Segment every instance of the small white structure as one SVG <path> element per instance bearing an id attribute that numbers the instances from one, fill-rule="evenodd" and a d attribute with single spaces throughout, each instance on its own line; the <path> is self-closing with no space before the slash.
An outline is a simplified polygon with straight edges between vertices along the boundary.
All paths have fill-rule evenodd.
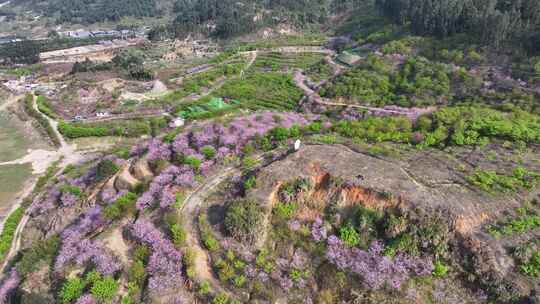
<path id="1" fill-rule="evenodd" d="M 183 118 L 179 117 L 177 118 L 175 118 L 172 122 L 171 120 L 170 127 L 172 128 L 176 128 L 181 127 L 185 125 L 185 120 Z"/>
<path id="2" fill-rule="evenodd" d="M 107 112 L 97 112 L 96 115 L 96 117 L 101 118 L 108 117 L 110 114 Z"/>
<path id="3" fill-rule="evenodd" d="M 301 145 L 301 141 L 298 139 L 297 139 L 294 144 L 294 150 L 297 151 L 300 149 Z"/>

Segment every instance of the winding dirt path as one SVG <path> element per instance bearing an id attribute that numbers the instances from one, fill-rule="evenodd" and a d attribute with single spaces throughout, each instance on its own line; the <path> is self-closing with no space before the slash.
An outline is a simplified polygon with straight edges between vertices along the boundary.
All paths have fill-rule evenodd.
<path id="1" fill-rule="evenodd" d="M 58 122 L 45 115 L 39 111 L 36 101 L 37 97 L 34 96 L 33 108 L 48 120 L 59 139 L 61 146 L 55 151 L 35 150 L 39 153 L 34 152 L 14 162 L 22 163 L 27 162 L 32 163 L 32 166 L 39 166 L 40 169 L 44 168 L 43 172 L 56 161 L 61 160 L 59 165 L 58 165 L 60 173 L 67 165 L 76 163 L 84 159 L 84 156 L 80 153 L 76 151 L 76 146 L 68 143 L 65 140 L 58 130 Z M 21 239 L 22 233 L 30 217 L 26 212 L 18 225 L 15 232 L 11 247 L 0 269 L 0 276 L 3 274 L 10 261 L 18 252 L 21 246 Z M 12 206 L 12 212 L 21 206 L 23 200 L 34 188 L 37 181 L 37 177 L 34 182 L 28 185 L 25 191 L 26 195 L 24 195 Z M 2 221 L 0 225 L 3 229 L 4 221 L 9 217 L 9 213 Z M 44 155 L 41 155 L 40 151 L 48 152 Z"/>
<path id="2" fill-rule="evenodd" d="M 201 185 L 194 190 L 186 199 L 183 206 L 179 211 L 183 221 L 187 234 L 186 241 L 187 246 L 196 253 L 195 262 L 195 275 L 197 280 L 201 282 L 206 281 L 210 283 L 213 288 L 217 288 L 219 292 L 226 292 L 221 286 L 221 282 L 214 277 L 209 259 L 209 255 L 203 247 L 198 228 L 198 215 L 200 210 L 209 194 L 213 190 L 221 183 L 231 176 L 241 171 L 237 168 L 229 167 L 218 174 L 208 179 Z"/>
<path id="3" fill-rule="evenodd" d="M 252 51 L 245 53 L 251 55 L 251 57 L 248 63 L 244 69 L 243 69 L 241 74 L 243 74 L 245 70 L 249 70 L 256 60 L 258 56 L 258 51 L 256 50 L 254 51 Z"/>
<path id="4" fill-rule="evenodd" d="M 22 232 L 28 221 L 29 221 L 30 217 L 28 214 L 24 214 L 14 234 L 14 237 L 11 246 L 10 250 L 6 256 L 2 265 L 0 269 L 0 276 L 2 276 L 3 275 L 6 268 L 9 264 L 13 257 L 17 254 L 20 249 L 21 245 L 21 238 Z"/>
<path id="5" fill-rule="evenodd" d="M 436 111 L 437 107 L 433 106 L 422 108 L 404 108 L 396 106 L 377 107 L 363 106 L 361 105 L 333 102 L 320 96 L 317 91 L 318 87 L 314 89 L 310 88 L 306 83 L 308 81 L 308 77 L 303 74 L 301 70 L 296 70 L 294 76 L 295 84 L 303 91 L 305 96 L 311 101 L 320 104 L 330 106 L 334 106 L 355 108 L 368 111 L 376 115 L 391 116 L 405 116 L 412 120 L 415 120 L 422 115 L 432 113 Z"/>
<path id="6" fill-rule="evenodd" d="M 215 175 L 207 179 L 203 183 L 187 196 L 182 207 L 179 211 L 183 221 L 187 236 L 186 241 L 187 246 L 196 253 L 195 262 L 195 278 L 200 282 L 206 281 L 210 283 L 213 288 L 217 289 L 216 291 L 229 294 L 226 290 L 221 287 L 222 283 L 218 280 L 214 276 L 207 251 L 203 248 L 198 227 L 198 216 L 201 209 L 205 205 L 205 201 L 216 187 L 230 177 L 241 173 L 241 167 L 228 167 Z M 255 158 L 258 162 L 263 160 L 267 153 L 263 153 Z"/>

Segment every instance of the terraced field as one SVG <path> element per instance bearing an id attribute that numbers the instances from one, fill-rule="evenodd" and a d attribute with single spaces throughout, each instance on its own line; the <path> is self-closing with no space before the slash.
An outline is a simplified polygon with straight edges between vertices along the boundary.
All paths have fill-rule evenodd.
<path id="1" fill-rule="evenodd" d="M 242 107 L 252 110 L 264 109 L 285 110 L 291 110 L 295 108 L 302 97 L 302 92 L 296 87 L 291 75 L 285 76 L 279 73 L 272 72 L 266 73 L 251 73 L 244 78 L 231 80 L 213 94 L 218 97 L 224 97 L 237 100 L 241 103 Z"/>
<path id="2" fill-rule="evenodd" d="M 253 65 L 253 69 L 258 71 L 262 70 L 281 71 L 290 70 L 296 68 L 305 69 L 318 63 L 323 59 L 325 55 L 318 53 L 287 53 L 269 52 L 271 53 L 260 54 L 257 59 Z"/>

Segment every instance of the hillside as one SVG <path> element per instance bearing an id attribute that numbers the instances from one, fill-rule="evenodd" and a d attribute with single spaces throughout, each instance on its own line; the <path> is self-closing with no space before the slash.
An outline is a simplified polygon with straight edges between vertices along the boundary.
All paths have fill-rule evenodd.
<path id="1" fill-rule="evenodd" d="M 5 190 L 10 199 L 0 209 L 0 303 L 123 304 L 176 304 L 199 303 L 226 304 L 327 304 L 538 303 L 540 291 L 540 54 L 535 38 L 539 35 L 540 15 L 536 0 L 375 0 L 224 1 L 210 0 L 149 1 L 67 1 L 34 2 L 27 0 L 4 6 L 17 14 L 30 7 L 48 21 L 31 18 L 42 30 L 54 24 L 61 34 L 68 27 L 83 27 L 84 38 L 53 35 L 46 39 L 10 41 L 0 45 L 1 113 L 21 129 L 5 135 L 0 150 L 6 160 L 0 164 L 0 181 L 26 191 Z M 31 149 L 20 157 L 8 155 L 19 144 L 16 133 L 43 140 L 43 149 Z M 12 165 L 24 166 L 34 174 L 27 178 Z M 23 21 L 19 15 L 9 26 L 16 31 Z M 98 31 L 116 27 L 129 31 Z"/>

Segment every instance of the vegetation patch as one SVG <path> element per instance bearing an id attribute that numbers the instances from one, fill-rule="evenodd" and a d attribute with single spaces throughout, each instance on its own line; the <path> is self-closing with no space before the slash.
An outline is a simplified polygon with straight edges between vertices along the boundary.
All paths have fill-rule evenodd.
<path id="1" fill-rule="evenodd" d="M 266 109 L 272 109 L 285 111 L 295 109 L 302 96 L 301 90 L 297 88 L 291 76 L 278 73 L 252 73 L 247 75 L 242 79 L 235 79 L 227 82 L 220 89 L 213 93 L 213 95 L 239 101 L 243 107 L 253 110 Z"/>
<path id="2" fill-rule="evenodd" d="M 540 216 L 537 209 L 537 202 L 533 201 L 532 205 L 527 205 L 519 208 L 515 210 L 515 215 L 503 221 L 489 225 L 486 230 L 492 235 L 496 237 L 509 236 L 527 233 L 535 229 L 540 228 Z"/>
<path id="3" fill-rule="evenodd" d="M 59 147 L 61 145 L 60 140 L 57 135 L 53 128 L 47 119 L 38 111 L 34 107 L 33 95 L 28 94 L 25 98 L 24 103 L 25 110 L 27 114 L 36 119 L 40 125 L 45 131 L 55 146 Z"/>
<path id="4" fill-rule="evenodd" d="M 451 71 L 446 65 L 432 62 L 422 57 L 409 57 L 397 71 L 384 59 L 371 56 L 361 66 L 352 69 L 337 77 L 333 83 L 326 84 L 320 91 L 321 96 L 329 98 L 338 98 L 354 103 L 376 106 L 395 105 L 407 107 L 439 104 L 441 97 L 449 95 L 451 83 Z"/>
<path id="5" fill-rule="evenodd" d="M 494 171 L 478 170 L 472 175 L 467 178 L 468 182 L 487 192 L 515 192 L 521 189 L 531 189 L 540 182 L 540 172 L 531 172 L 522 167 L 516 167 L 511 175 L 499 174 Z"/>
<path id="6" fill-rule="evenodd" d="M 3 229 L 0 235 L 0 260 L 4 260 L 5 256 L 9 251 L 11 247 L 14 237 L 17 228 L 21 220 L 24 215 L 24 208 L 19 207 L 10 214 L 5 221 Z"/>
<path id="7" fill-rule="evenodd" d="M 324 56 L 324 54 L 312 53 L 284 53 L 272 52 L 270 53 L 260 54 L 257 58 L 253 65 L 253 68 L 261 70 L 268 70 L 277 72 L 280 71 L 286 71 L 291 70 L 297 68 L 304 70 L 320 62 Z"/>
<path id="8" fill-rule="evenodd" d="M 125 137 L 139 137 L 143 135 L 150 135 L 152 132 L 152 125 L 151 121 L 145 120 L 125 120 L 117 122 L 89 123 L 72 123 L 61 121 L 58 126 L 59 132 L 68 138 L 72 139 L 86 137 L 122 136 Z M 165 119 L 162 119 L 157 123 L 162 126 L 166 125 Z"/>

